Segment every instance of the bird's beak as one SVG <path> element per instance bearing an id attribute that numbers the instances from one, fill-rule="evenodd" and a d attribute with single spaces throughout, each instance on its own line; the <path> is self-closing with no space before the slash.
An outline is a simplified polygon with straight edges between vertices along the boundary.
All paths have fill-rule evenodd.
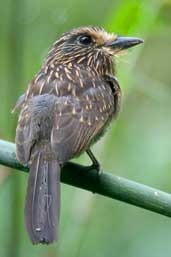
<path id="1" fill-rule="evenodd" d="M 114 41 L 108 42 L 105 44 L 105 47 L 109 47 L 114 50 L 116 49 L 123 50 L 134 46 L 140 44 L 144 42 L 142 39 L 133 37 L 124 37 L 118 36 Z"/>

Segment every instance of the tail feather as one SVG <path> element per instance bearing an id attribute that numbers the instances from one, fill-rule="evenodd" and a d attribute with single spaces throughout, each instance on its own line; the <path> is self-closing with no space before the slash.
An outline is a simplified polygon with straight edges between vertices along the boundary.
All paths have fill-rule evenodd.
<path id="1" fill-rule="evenodd" d="M 31 240 L 34 244 L 43 243 L 47 244 L 51 243 L 57 239 L 57 234 L 59 218 L 60 204 L 60 167 L 58 161 L 53 159 L 51 155 L 43 148 L 35 154 L 30 167 L 28 186 L 27 190 L 25 208 L 25 214 L 26 226 Z"/>

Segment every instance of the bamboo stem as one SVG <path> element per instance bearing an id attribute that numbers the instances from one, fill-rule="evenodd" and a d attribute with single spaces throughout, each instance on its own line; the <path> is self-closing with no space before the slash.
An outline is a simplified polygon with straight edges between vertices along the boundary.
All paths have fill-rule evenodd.
<path id="1" fill-rule="evenodd" d="M 106 172 L 98 173 L 94 168 L 88 167 L 69 162 L 70 163 L 66 163 L 62 170 L 61 181 L 64 183 L 87 190 L 108 197 L 115 199 L 137 206 L 154 212 L 159 213 L 165 216 L 171 217 L 171 195 L 154 188 L 120 177 L 111 174 Z M 15 151 L 15 144 L 6 141 L 0 140 L 0 164 L 19 170 L 28 172 L 28 167 L 24 167 L 17 161 Z"/>

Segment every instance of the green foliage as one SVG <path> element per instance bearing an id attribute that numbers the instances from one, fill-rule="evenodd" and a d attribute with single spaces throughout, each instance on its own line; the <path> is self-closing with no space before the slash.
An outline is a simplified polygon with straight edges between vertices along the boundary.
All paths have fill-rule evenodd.
<path id="1" fill-rule="evenodd" d="M 124 35 L 144 37 L 145 44 L 129 51 L 129 53 L 116 59 L 117 65 L 117 76 L 123 90 L 123 107 L 119 118 L 106 135 L 93 149 L 106 170 L 161 189 L 165 191 L 170 191 L 171 184 L 170 161 L 171 144 L 170 135 L 171 122 L 170 115 L 170 89 L 171 77 L 170 73 L 171 45 L 171 29 L 170 25 L 171 9 L 171 2 L 156 0 L 149 1 L 117 0 L 84 1 L 74 0 L 65 1 L 57 0 L 42 1 L 36 0 L 8 0 L 1 2 L 0 15 L 0 94 L 1 98 L 0 109 L 0 135 L 2 139 L 14 140 L 17 115 L 9 114 L 17 99 L 26 89 L 28 82 L 38 70 L 49 47 L 56 38 L 63 32 L 73 27 L 90 24 L 103 26 L 110 31 Z M 171 223 L 169 219 L 118 202 L 114 203 L 109 200 L 78 189 L 62 185 L 62 205 L 60 231 L 60 241 L 52 246 L 32 246 L 27 237 L 24 225 L 24 200 L 27 178 L 27 174 L 18 173 L 10 175 L 1 165 L 0 176 L 0 256 L 12 256 L 16 257 L 25 256 L 60 256 L 64 257 L 87 256 L 102 257 L 106 256 L 115 257 L 146 257 L 150 256 L 161 257 L 170 257 Z M 88 160 L 83 156 L 78 160 L 84 164 Z"/>

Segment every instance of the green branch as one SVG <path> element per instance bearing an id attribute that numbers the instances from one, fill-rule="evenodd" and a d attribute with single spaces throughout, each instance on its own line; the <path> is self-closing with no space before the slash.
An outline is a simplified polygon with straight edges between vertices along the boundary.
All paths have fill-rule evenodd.
<path id="1" fill-rule="evenodd" d="M 97 176 L 97 171 L 89 167 L 85 167 L 77 164 L 71 163 L 67 163 L 62 170 L 61 181 L 64 183 L 97 193 L 101 195 L 105 196 L 125 202 L 163 215 L 171 217 L 171 195 L 167 193 L 158 190 L 123 178 L 104 172 L 98 175 Z M 15 149 L 15 145 L 12 143 L 0 140 L 0 164 L 13 168 L 24 171 L 28 172 L 28 168 L 21 165 L 16 159 Z"/>

